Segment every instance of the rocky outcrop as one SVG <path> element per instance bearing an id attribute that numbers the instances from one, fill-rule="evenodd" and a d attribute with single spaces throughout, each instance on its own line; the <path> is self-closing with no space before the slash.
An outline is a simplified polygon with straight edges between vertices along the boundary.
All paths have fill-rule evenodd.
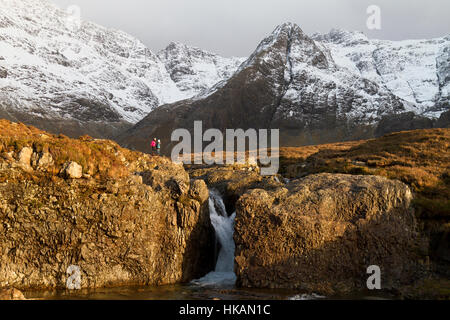
<path id="1" fill-rule="evenodd" d="M 0 78 L 7 78 L 8 74 L 7 70 L 3 68 L 0 68 Z"/>
<path id="2" fill-rule="evenodd" d="M 237 213 L 234 239 L 236 244 L 235 268 L 238 286 L 261 288 L 292 288 L 328 294 L 366 289 L 367 269 L 371 264 L 381 267 L 381 280 L 382 288 L 391 288 L 410 280 L 416 270 L 415 260 L 418 243 L 416 237 L 416 222 L 410 207 L 412 196 L 410 188 L 400 182 L 374 176 L 356 176 L 336 174 L 318 174 L 294 181 L 273 191 L 258 189 L 250 190 L 240 198 L 237 204 Z"/>
<path id="3" fill-rule="evenodd" d="M 449 111 L 442 113 L 440 117 L 436 122 L 435 127 L 438 128 L 450 128 L 450 109 Z"/>
<path id="4" fill-rule="evenodd" d="M 433 120 L 426 117 L 420 116 L 412 112 L 407 112 L 396 115 L 392 115 L 383 117 L 379 123 L 376 129 L 375 134 L 376 137 L 380 137 L 386 134 L 394 132 L 406 131 L 420 129 L 426 129 L 433 128 L 434 125 Z"/>
<path id="5" fill-rule="evenodd" d="M 61 172 L 65 177 L 73 179 L 78 179 L 82 177 L 82 167 L 77 163 L 73 161 L 71 161 L 65 163 L 61 171 Z"/>
<path id="6" fill-rule="evenodd" d="M 24 147 L 20 152 L 18 155 L 18 162 L 23 165 L 28 167 L 30 166 L 31 158 L 33 153 L 33 149 L 29 147 Z"/>
<path id="7" fill-rule="evenodd" d="M 149 156 L 119 148 L 114 142 L 95 140 L 88 137 L 78 140 L 44 134 L 38 130 L 21 125 L 0 121 L 0 287 L 13 287 L 23 289 L 66 288 L 69 266 L 79 266 L 82 288 L 128 285 L 158 285 L 185 282 L 202 276 L 214 268 L 214 232 L 209 219 L 208 198 L 208 189 L 203 181 L 191 180 L 182 166 L 174 164 L 168 159 Z M 65 175 L 60 174 L 65 163 L 70 164 L 65 167 Z"/>

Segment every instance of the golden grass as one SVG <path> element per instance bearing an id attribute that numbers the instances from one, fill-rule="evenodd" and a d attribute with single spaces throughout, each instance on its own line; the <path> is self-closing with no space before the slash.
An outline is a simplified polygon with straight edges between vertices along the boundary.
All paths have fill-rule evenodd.
<path id="1" fill-rule="evenodd" d="M 83 172 L 97 178 L 118 178 L 123 177 L 129 174 L 126 163 L 133 160 L 136 156 L 136 152 L 121 148 L 117 143 L 106 140 L 97 140 L 93 139 L 88 136 L 84 136 L 77 139 L 71 139 L 63 135 L 53 135 L 42 131 L 31 126 L 28 126 L 21 123 L 15 123 L 5 120 L 0 120 L 0 155 L 11 151 L 18 152 L 24 147 L 31 147 L 36 152 L 49 152 L 52 156 L 55 162 L 54 166 L 50 168 L 50 172 L 57 174 L 66 161 L 75 161 L 83 167 Z"/>
<path id="2" fill-rule="evenodd" d="M 282 148 L 280 152 L 281 172 L 290 177 L 300 176 L 313 173 L 326 172 L 357 174 L 370 174 L 384 176 L 391 179 L 397 179 L 404 182 L 412 187 L 416 194 L 415 202 L 418 214 L 423 217 L 450 217 L 450 129 L 427 129 L 401 132 L 390 134 L 380 138 L 362 141 L 323 145 L 311 147 L 287 148 Z"/>

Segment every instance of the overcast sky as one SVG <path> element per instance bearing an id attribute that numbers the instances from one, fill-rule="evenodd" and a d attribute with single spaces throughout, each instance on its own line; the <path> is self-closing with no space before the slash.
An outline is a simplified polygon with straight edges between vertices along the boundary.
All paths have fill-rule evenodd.
<path id="1" fill-rule="evenodd" d="M 51 0 L 63 9 L 71 5 L 79 5 L 82 19 L 98 23 L 104 26 L 122 30 L 136 36 L 155 52 L 163 48 L 171 41 L 177 41 L 201 48 L 227 56 L 248 56 L 256 47 L 258 43 L 278 25 L 284 22 L 295 22 L 307 33 L 327 32 L 332 28 L 339 28 L 362 31 L 371 38 L 396 40 L 439 37 L 450 34 L 450 0 L 265 0 Z M 378 5 L 381 10 L 381 30 L 369 30 L 365 24 L 369 16 L 366 12 L 369 5 Z"/>

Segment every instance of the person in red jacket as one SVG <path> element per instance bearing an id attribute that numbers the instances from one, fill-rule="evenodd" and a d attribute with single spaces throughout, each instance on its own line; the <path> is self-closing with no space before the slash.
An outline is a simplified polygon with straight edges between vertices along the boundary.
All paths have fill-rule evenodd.
<path id="1" fill-rule="evenodd" d="M 157 140 L 158 139 L 154 138 L 151 143 L 151 151 L 152 149 L 151 154 L 154 155 L 155 155 L 156 151 L 157 144 Z"/>

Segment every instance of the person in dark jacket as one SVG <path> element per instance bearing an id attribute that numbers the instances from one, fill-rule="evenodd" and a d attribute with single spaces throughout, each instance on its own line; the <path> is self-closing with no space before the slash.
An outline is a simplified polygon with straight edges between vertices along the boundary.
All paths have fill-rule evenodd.
<path id="1" fill-rule="evenodd" d="M 160 155 L 161 153 L 161 140 L 158 139 L 156 147 L 157 149 L 157 154 Z"/>

